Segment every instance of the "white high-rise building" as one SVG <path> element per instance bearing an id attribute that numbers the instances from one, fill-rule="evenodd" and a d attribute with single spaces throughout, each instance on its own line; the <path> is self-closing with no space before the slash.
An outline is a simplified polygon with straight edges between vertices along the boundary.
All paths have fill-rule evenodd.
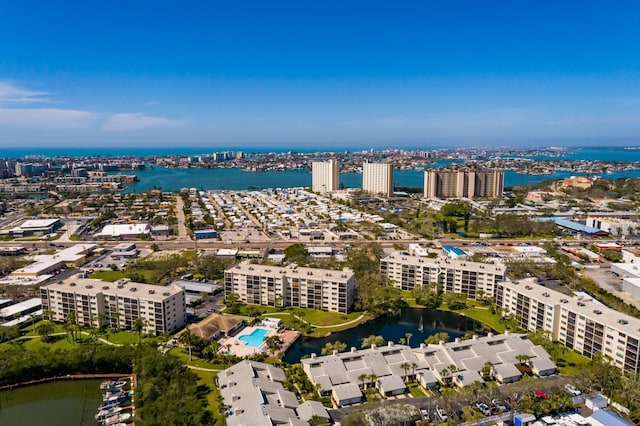
<path id="1" fill-rule="evenodd" d="M 365 162 L 363 165 L 363 191 L 386 196 L 390 196 L 393 191 L 393 168 L 391 164 L 387 163 L 371 163 Z"/>
<path id="2" fill-rule="evenodd" d="M 322 162 L 312 162 L 312 191 L 317 192 L 324 193 L 338 190 L 339 186 L 339 173 L 338 162 L 334 159 L 330 159 Z"/>

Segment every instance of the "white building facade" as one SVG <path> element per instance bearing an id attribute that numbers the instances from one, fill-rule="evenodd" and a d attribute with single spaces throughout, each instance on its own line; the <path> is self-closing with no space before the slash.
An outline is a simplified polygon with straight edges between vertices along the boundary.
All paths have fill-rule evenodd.
<path id="1" fill-rule="evenodd" d="M 312 162 L 312 191 L 322 193 L 332 192 L 339 189 L 339 166 L 336 159 L 331 159 L 321 162 Z"/>
<path id="2" fill-rule="evenodd" d="M 375 194 L 380 194 L 384 196 L 390 196 L 393 192 L 393 168 L 391 164 L 385 163 L 371 163 L 365 162 L 363 165 L 363 191 L 369 192 Z"/>
<path id="3" fill-rule="evenodd" d="M 41 287 L 42 308 L 44 312 L 49 312 L 48 316 L 55 321 L 65 321 L 70 312 L 74 312 L 77 323 L 85 326 L 94 327 L 100 322 L 113 328 L 132 329 L 136 319 L 141 318 L 144 322 L 144 332 L 151 334 L 171 333 L 183 327 L 186 323 L 185 291 L 177 286 L 160 286 L 138 283 L 123 279 L 112 283 L 94 279 L 72 277 L 67 280 Z"/>
<path id="4" fill-rule="evenodd" d="M 640 373 L 640 320 L 607 307 L 591 298 L 583 296 L 568 296 L 539 284 L 535 278 L 499 283 L 496 287 L 496 300 L 497 308 L 502 308 L 506 314 L 516 314 L 522 328 L 531 331 L 543 331 L 553 340 L 590 358 L 599 352 L 612 359 L 612 363 L 624 371 L 636 374 Z"/>
<path id="5" fill-rule="evenodd" d="M 347 313 L 353 304 L 355 289 L 355 275 L 350 269 L 336 270 L 298 267 L 294 265 L 282 267 L 253 264 L 247 261 L 237 265 L 225 271 L 225 298 L 234 293 L 238 296 L 239 300 L 246 303 L 271 306 L 291 306 L 337 312 Z"/>
<path id="6" fill-rule="evenodd" d="M 502 264 L 494 264 L 462 260 L 450 259 L 444 257 L 432 258 L 408 255 L 401 252 L 395 252 L 380 260 L 380 266 L 382 275 L 388 278 L 394 286 L 402 290 L 411 290 L 416 287 L 429 286 L 437 283 L 445 293 L 453 292 L 463 294 L 467 297 L 475 299 L 493 296 L 496 283 L 506 280 L 506 267 Z"/>

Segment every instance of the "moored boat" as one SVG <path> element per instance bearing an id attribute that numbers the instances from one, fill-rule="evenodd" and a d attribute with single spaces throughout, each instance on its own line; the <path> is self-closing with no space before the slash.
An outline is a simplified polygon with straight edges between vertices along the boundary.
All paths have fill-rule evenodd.
<path id="1" fill-rule="evenodd" d="M 106 419 L 101 422 L 105 426 L 112 426 L 117 424 L 124 423 L 131 418 L 131 414 L 129 413 L 125 413 L 121 414 L 115 415 Z"/>
<path id="2" fill-rule="evenodd" d="M 110 403 L 116 401 L 118 402 L 118 404 L 124 401 L 128 398 L 128 393 L 121 391 L 120 392 L 112 393 L 108 392 L 103 395 L 103 401 L 105 404 Z"/>
<path id="3" fill-rule="evenodd" d="M 121 410 L 122 412 L 123 408 L 119 406 L 115 405 L 108 408 L 101 408 L 99 412 L 96 414 L 95 418 L 98 419 L 103 419 L 118 414 Z"/>
<path id="4" fill-rule="evenodd" d="M 100 384 L 100 389 L 103 390 L 113 391 L 119 389 L 123 387 L 127 384 L 127 380 L 108 380 L 110 381 L 105 381 Z"/>

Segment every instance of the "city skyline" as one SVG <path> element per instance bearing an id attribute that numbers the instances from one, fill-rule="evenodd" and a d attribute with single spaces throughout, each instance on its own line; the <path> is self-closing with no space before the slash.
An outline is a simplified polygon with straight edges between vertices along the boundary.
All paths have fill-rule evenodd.
<path id="1" fill-rule="evenodd" d="M 491 146 L 536 146 L 640 145 L 640 60 L 634 52 L 640 38 L 636 30 L 640 7 L 636 2 L 621 1 L 605 7 L 575 2 L 499 2 L 489 5 L 466 1 L 443 4 L 404 2 L 392 8 L 377 2 L 303 4 L 296 2 L 226 4 L 214 5 L 194 2 L 178 5 L 169 2 L 139 3 L 112 2 L 98 6 L 73 1 L 58 5 L 35 1 L 4 5 L 0 21 L 0 36 L 9 43 L 0 44 L 0 144 L 4 147 L 90 147 L 175 146 L 275 149 L 314 147 L 343 149 Z"/>

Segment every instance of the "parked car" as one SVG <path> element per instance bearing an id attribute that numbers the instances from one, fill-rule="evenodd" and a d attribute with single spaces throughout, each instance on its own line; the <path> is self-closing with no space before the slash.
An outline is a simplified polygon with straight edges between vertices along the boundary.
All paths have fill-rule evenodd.
<path id="1" fill-rule="evenodd" d="M 435 412 L 437 416 L 440 421 L 445 422 L 448 420 L 448 417 L 444 409 L 443 409 L 437 405 L 436 404 L 435 411 Z"/>
<path id="2" fill-rule="evenodd" d="M 491 414 L 491 411 L 489 407 L 486 403 L 482 402 L 476 402 L 475 404 L 475 408 L 483 414 L 483 415 L 488 416 Z"/>
<path id="3" fill-rule="evenodd" d="M 500 412 L 504 412 L 509 411 L 510 407 L 503 401 L 499 399 L 495 399 L 494 397 L 491 402 Z"/>
<path id="4" fill-rule="evenodd" d="M 545 400 L 549 398 L 549 397 L 546 393 L 546 392 L 540 389 L 536 389 L 538 390 L 535 390 L 534 395 L 535 399 L 540 400 Z"/>
<path id="5" fill-rule="evenodd" d="M 570 394 L 574 396 L 577 396 L 582 394 L 582 391 L 573 385 L 569 383 L 567 383 L 566 385 L 565 383 L 564 389 Z"/>
<path id="6" fill-rule="evenodd" d="M 429 412 L 425 409 L 420 409 L 421 416 L 422 416 L 424 420 L 429 421 L 430 421 L 430 417 Z"/>

